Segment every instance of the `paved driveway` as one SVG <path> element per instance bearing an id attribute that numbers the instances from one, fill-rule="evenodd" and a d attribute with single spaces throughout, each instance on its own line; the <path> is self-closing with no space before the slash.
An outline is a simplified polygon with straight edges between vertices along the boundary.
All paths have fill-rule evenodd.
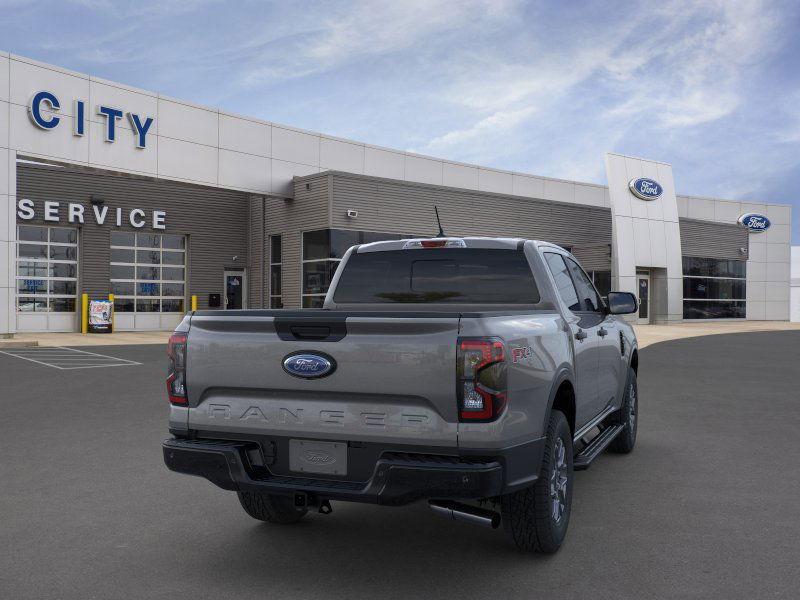
<path id="1" fill-rule="evenodd" d="M 0 544 L 0 598 L 199 598 L 454 598 L 463 599 L 512 598 L 798 598 L 800 546 L 800 331 L 711 336 L 656 344 L 642 350 L 640 364 L 641 426 L 637 450 L 630 456 L 604 456 L 578 476 L 568 542 L 554 558 L 519 555 L 500 532 L 449 522 L 418 505 L 402 509 L 335 503 L 332 516 L 313 514 L 295 527 L 262 525 L 243 514 L 234 496 L 200 479 L 168 473 L 161 462 L 160 441 L 165 437 L 164 348 L 153 346 L 98 348 L 92 351 L 142 364 L 110 369 L 59 370 L 0 353 Z"/>

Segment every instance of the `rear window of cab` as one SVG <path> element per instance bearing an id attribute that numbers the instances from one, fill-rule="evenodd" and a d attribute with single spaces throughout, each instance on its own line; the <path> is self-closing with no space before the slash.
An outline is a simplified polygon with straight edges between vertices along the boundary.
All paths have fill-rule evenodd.
<path id="1" fill-rule="evenodd" d="M 508 249 L 434 248 L 353 253 L 345 264 L 334 293 L 334 302 L 341 304 L 374 303 L 453 303 L 476 304 L 537 304 L 540 297 L 529 263 L 522 251 Z"/>

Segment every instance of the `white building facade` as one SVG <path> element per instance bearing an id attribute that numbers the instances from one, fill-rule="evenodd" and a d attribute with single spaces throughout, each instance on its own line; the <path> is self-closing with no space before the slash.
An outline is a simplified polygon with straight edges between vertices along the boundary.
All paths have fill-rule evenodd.
<path id="1" fill-rule="evenodd" d="M 194 295 L 201 295 L 201 307 L 314 306 L 331 274 L 310 268 L 311 228 L 311 216 L 304 214 L 299 198 L 319 184 L 315 176 L 329 171 L 341 181 L 371 178 L 380 189 L 402 186 L 434 204 L 460 194 L 466 214 L 477 195 L 504 210 L 559 210 L 566 205 L 610 215 L 608 276 L 611 288 L 632 291 L 644 298 L 641 322 L 671 323 L 694 318 L 744 318 L 756 320 L 789 320 L 791 207 L 785 205 L 678 195 L 671 167 L 666 163 L 612 154 L 606 155 L 607 186 L 548 178 L 449 161 L 332 137 L 205 107 L 0 52 L 0 335 L 36 330 L 75 331 L 77 298 L 82 291 L 100 297 L 115 292 L 123 329 L 165 329 L 173 326 Z M 338 202 L 332 174 L 327 190 L 320 184 L 329 215 L 315 231 L 386 235 L 426 232 L 427 221 L 400 226 L 389 196 L 361 206 L 361 221 L 350 219 L 336 229 Z M 547 237 L 547 230 L 504 227 L 484 221 L 485 228 L 463 226 L 463 231 Z M 213 226 L 241 232 L 241 250 L 230 250 Z M 247 208 L 236 218 L 214 212 L 214 206 L 234 206 L 240 201 Z M 745 214 L 761 218 L 750 231 L 738 224 Z M 296 253 L 288 233 L 281 242 L 281 227 L 299 231 Z M 636 195 L 635 183 L 658 190 L 657 194 Z M 365 217 L 376 217 L 369 231 L 358 231 Z M 113 181 L 125 194 L 115 196 Z M 126 204 L 125 193 L 137 199 Z M 201 271 L 213 262 L 213 271 Z"/>

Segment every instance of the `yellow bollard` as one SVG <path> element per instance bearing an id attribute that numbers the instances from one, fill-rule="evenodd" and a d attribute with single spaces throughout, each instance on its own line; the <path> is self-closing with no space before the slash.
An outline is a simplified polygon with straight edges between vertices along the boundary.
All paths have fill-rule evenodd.
<path id="1" fill-rule="evenodd" d="M 81 295 L 81 334 L 88 334 L 88 316 L 89 298 L 88 294 L 85 293 Z"/>
<path id="2" fill-rule="evenodd" d="M 197 311 L 197 296 L 192 294 L 191 299 L 191 310 L 193 311 Z"/>
<path id="3" fill-rule="evenodd" d="M 112 334 L 115 330 L 115 313 L 114 302 L 115 298 L 114 294 L 109 294 L 108 299 L 111 304 L 111 322 L 112 330 L 111 328 Z"/>

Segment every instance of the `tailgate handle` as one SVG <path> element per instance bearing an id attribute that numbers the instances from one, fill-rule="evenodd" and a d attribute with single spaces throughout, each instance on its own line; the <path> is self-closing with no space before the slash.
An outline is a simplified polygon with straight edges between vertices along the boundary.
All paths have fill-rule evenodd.
<path id="1" fill-rule="evenodd" d="M 294 325 L 289 328 L 294 337 L 299 340 L 313 340 L 317 341 L 327 339 L 331 333 L 331 327 L 324 325 Z"/>
<path id="2" fill-rule="evenodd" d="M 275 317 L 275 330 L 280 339 L 288 341 L 338 342 L 347 335 L 346 323 L 344 318 L 330 318 L 322 319 L 318 317 L 305 319 L 301 317 L 288 318 L 284 317 Z"/>

